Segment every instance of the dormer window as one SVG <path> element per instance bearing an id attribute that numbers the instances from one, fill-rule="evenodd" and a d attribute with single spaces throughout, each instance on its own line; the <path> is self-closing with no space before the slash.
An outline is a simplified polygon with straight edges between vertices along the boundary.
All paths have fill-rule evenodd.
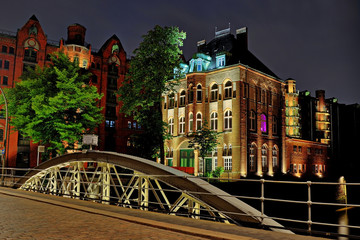
<path id="1" fill-rule="evenodd" d="M 225 55 L 219 55 L 221 56 L 217 56 L 216 59 L 216 67 L 219 68 L 224 67 L 225 65 Z"/>
<path id="2" fill-rule="evenodd" d="M 197 71 L 200 72 L 202 71 L 202 60 L 200 59 L 198 59 L 196 63 L 197 63 Z"/>

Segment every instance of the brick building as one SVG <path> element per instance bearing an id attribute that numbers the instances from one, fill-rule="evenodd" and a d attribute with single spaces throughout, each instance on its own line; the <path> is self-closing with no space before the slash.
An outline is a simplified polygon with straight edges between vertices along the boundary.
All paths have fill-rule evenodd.
<path id="1" fill-rule="evenodd" d="M 164 96 L 163 113 L 163 118 L 169 125 L 169 131 L 174 137 L 166 142 L 167 154 L 167 160 L 166 164 L 194 174 L 213 171 L 217 166 L 223 166 L 225 170 L 225 176 L 236 178 L 254 175 L 259 176 L 272 176 L 276 173 L 288 173 L 299 176 L 306 172 L 317 175 L 324 174 L 327 156 L 327 145 L 312 141 L 301 140 L 301 134 L 299 106 L 295 80 L 289 79 L 285 81 L 280 79 L 248 50 L 247 39 L 247 28 L 238 29 L 235 36 L 231 34 L 230 28 L 215 32 L 215 38 L 208 43 L 204 40 L 198 42 L 198 50 L 188 62 L 181 65 L 184 77 L 173 93 Z M 194 132 L 206 122 L 211 129 L 219 133 L 219 146 L 204 160 L 199 159 L 197 151 L 189 148 L 189 133 Z M 306 154 L 299 154 L 298 149 L 304 149 Z M 301 166 L 301 172 L 296 170 Z"/>
<path id="2" fill-rule="evenodd" d="M 98 88 L 99 93 L 103 94 L 100 105 L 103 109 L 103 113 L 105 117 L 105 121 L 95 130 L 95 134 L 99 135 L 99 149 L 126 153 L 128 150 L 127 145 L 127 141 L 130 135 L 138 130 L 136 123 L 129 118 L 125 118 L 122 114 L 119 114 L 119 106 L 115 93 L 123 80 L 129 65 L 125 52 L 120 41 L 115 35 L 109 38 L 104 44 L 99 51 L 92 50 L 91 45 L 85 42 L 85 38 L 86 28 L 78 24 L 73 24 L 68 27 L 68 35 L 66 40 L 61 39 L 59 42 L 50 41 L 45 34 L 37 18 L 33 15 L 16 33 L 8 32 L 0 32 L 0 83 L 2 88 L 10 88 L 14 87 L 16 82 L 22 74 L 28 67 L 33 68 L 36 66 L 43 67 L 49 60 L 49 54 L 56 51 L 63 51 L 68 55 L 71 60 L 79 62 L 79 66 L 88 70 L 93 74 L 90 83 Z M 4 144 L 4 133 L 5 123 L 4 114 L 1 114 L 0 125 L 0 149 L 6 148 L 7 167 L 35 167 L 37 158 L 37 145 L 32 143 L 31 140 L 23 137 L 17 132 L 12 130 L 8 132 L 6 147 Z"/>

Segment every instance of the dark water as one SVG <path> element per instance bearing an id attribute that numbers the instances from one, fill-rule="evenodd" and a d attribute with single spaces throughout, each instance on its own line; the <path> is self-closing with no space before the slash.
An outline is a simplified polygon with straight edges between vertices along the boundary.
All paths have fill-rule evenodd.
<path id="1" fill-rule="evenodd" d="M 308 205 L 296 203 L 284 202 L 265 201 L 264 209 L 266 215 L 273 217 L 285 218 L 308 221 Z M 308 185 L 292 184 L 265 183 L 265 198 L 283 199 L 301 201 L 308 201 Z M 261 197 L 261 184 L 258 182 L 221 182 L 212 184 L 233 195 Z M 334 224 L 338 224 L 339 218 L 345 211 L 339 212 L 337 210 L 342 207 L 334 206 L 326 206 L 314 204 L 311 207 L 311 218 L 312 222 L 317 222 Z M 311 202 L 336 203 L 337 186 L 333 185 L 311 185 Z M 312 231 L 312 235 L 336 239 L 337 237 L 333 234 L 338 232 L 338 227 L 332 227 L 314 224 L 311 227 Z M 348 194 L 348 204 L 360 204 L 360 186 L 348 186 L 347 190 Z M 307 234 L 308 225 L 305 223 L 293 223 L 285 221 L 277 221 L 297 233 Z M 352 208 L 347 211 L 349 225 L 360 226 L 360 208 Z M 261 209 L 261 205 L 260 200 L 248 200 L 239 198 L 243 201 L 259 210 Z M 354 235 L 354 239 L 360 238 L 360 230 L 354 229 L 350 229 L 348 234 Z"/>

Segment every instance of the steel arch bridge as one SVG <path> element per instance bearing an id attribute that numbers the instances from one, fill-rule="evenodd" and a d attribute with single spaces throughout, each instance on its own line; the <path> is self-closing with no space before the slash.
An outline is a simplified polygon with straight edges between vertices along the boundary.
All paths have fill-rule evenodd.
<path id="1" fill-rule="evenodd" d="M 48 160 L 30 171 L 15 184 L 22 190 L 35 191 L 72 198 L 95 201 L 107 204 L 112 204 L 124 207 L 137 208 L 144 210 L 153 210 L 175 215 L 183 215 L 198 219 L 210 219 L 225 222 L 232 222 L 243 225 L 260 224 L 273 230 L 291 233 L 290 231 L 284 230 L 282 225 L 271 219 L 262 217 L 260 212 L 242 201 L 217 188 L 205 181 L 175 169 L 138 157 L 111 152 L 97 151 L 84 151 L 84 152 L 68 154 Z"/>

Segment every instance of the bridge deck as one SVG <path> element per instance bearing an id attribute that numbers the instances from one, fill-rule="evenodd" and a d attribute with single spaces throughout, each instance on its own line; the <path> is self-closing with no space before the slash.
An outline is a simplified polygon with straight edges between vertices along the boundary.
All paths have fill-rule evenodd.
<path id="1" fill-rule="evenodd" d="M 133 239 L 233 239 L 245 240 L 258 239 L 291 239 L 295 240 L 306 239 L 321 239 L 313 237 L 294 235 L 250 228 L 240 227 L 232 225 L 201 220 L 197 220 L 144 211 L 130 209 L 84 201 L 25 191 L 6 188 L 0 188 L 0 222 L 1 238 L 28 239 L 90 239 Z"/>

